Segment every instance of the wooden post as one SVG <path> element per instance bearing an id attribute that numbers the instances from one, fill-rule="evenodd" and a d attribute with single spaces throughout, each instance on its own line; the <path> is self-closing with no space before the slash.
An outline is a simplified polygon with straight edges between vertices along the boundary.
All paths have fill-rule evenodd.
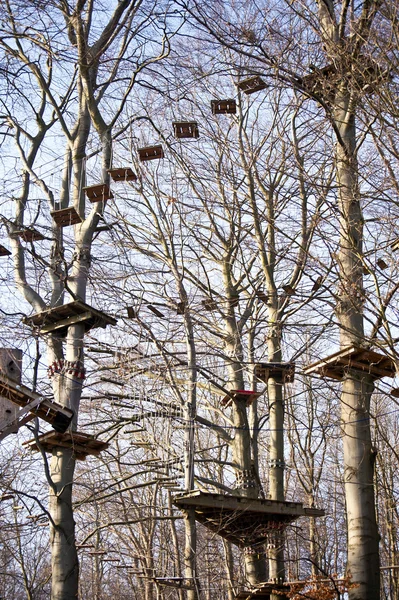
<path id="1" fill-rule="evenodd" d="M 0 348 L 0 372 L 14 382 L 21 383 L 22 369 L 22 351 L 18 349 L 4 348 Z M 19 407 L 6 398 L 1 396 L 0 397 L 0 422 L 11 417 L 17 418 L 16 417 Z"/>

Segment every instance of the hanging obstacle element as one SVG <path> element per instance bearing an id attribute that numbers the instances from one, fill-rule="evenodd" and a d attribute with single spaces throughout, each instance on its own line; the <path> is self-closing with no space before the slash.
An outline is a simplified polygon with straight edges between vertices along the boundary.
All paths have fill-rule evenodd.
<path id="1" fill-rule="evenodd" d="M 236 101 L 232 99 L 225 99 L 223 100 L 212 100 L 211 105 L 212 113 L 216 115 L 217 114 L 236 114 Z"/>
<path id="2" fill-rule="evenodd" d="M 195 138 L 195 139 L 199 138 L 199 133 L 198 126 L 196 122 L 173 122 L 174 133 L 175 137 L 179 139 L 184 138 Z"/>
<path id="3" fill-rule="evenodd" d="M 111 191 L 109 185 L 105 184 L 97 184 L 97 185 L 85 187 L 82 189 L 85 191 L 86 195 L 91 202 L 95 202 L 106 201 L 115 198 Z"/>
<path id="4" fill-rule="evenodd" d="M 52 452 L 53 449 L 59 447 L 72 448 L 75 456 L 76 460 L 85 460 L 88 455 L 98 456 L 104 450 L 108 448 L 110 443 L 98 440 L 94 436 L 84 433 L 70 431 L 65 433 L 51 432 L 46 433 L 38 437 L 38 442 L 34 439 L 24 442 L 23 445 L 33 451 L 40 451 L 39 444 L 43 448 L 45 452 Z"/>
<path id="5" fill-rule="evenodd" d="M 399 238 L 397 239 L 392 243 L 391 244 L 390 248 L 391 246 L 392 251 L 394 251 L 394 252 L 399 250 Z"/>
<path id="6" fill-rule="evenodd" d="M 38 417 L 51 424 L 57 432 L 65 432 L 72 420 L 74 414 L 72 410 L 57 403 L 44 398 L 35 392 L 24 386 L 11 381 L 0 373 L 0 395 L 15 404 L 25 409 L 17 414 L 18 419 L 30 412 L 30 418 Z M 1 431 L 0 439 L 4 438 L 5 429 L 11 424 L 7 423 L 5 426 L 1 425 Z"/>
<path id="7" fill-rule="evenodd" d="M 137 177 L 133 171 L 129 166 L 125 168 L 115 168 L 108 170 L 108 172 L 113 180 L 113 181 L 118 182 L 124 182 L 137 181 Z"/>
<path id="8" fill-rule="evenodd" d="M 313 374 L 317 374 L 323 377 L 342 380 L 349 371 L 358 371 L 372 376 L 373 379 L 378 379 L 384 377 L 395 377 L 396 371 L 394 361 L 389 357 L 361 347 L 350 346 L 340 351 L 335 353 L 328 357 L 310 365 L 304 369 L 304 374 L 308 375 Z"/>
<path id="9" fill-rule="evenodd" d="M 11 255 L 11 251 L 10 251 L 5 247 L 0 244 L 0 257 L 3 256 L 7 256 Z"/>
<path id="10" fill-rule="evenodd" d="M 275 592 L 278 592 L 278 597 L 282 600 L 286 600 L 287 596 L 286 596 L 280 592 L 290 592 L 290 583 L 288 582 L 283 583 L 271 582 L 266 582 L 255 587 L 251 590 L 243 590 L 234 596 L 235 600 L 250 600 L 254 599 L 261 600 L 270 600 L 270 596 Z"/>
<path id="11" fill-rule="evenodd" d="M 26 242 L 30 242 L 44 240 L 45 238 L 41 233 L 33 228 L 26 228 L 22 230 L 15 231 L 10 235 L 13 237 L 19 237 L 25 241 Z"/>
<path id="12" fill-rule="evenodd" d="M 211 312 L 217 310 L 218 306 L 216 301 L 211 299 L 205 299 L 201 301 L 204 310 Z"/>
<path id="13" fill-rule="evenodd" d="M 74 301 L 74 302 L 43 311 L 22 319 L 23 323 L 32 327 L 38 327 L 42 334 L 56 332 L 61 336 L 65 336 L 69 326 L 79 323 L 83 323 L 86 332 L 93 328 L 99 327 L 104 328 L 108 325 L 116 325 L 117 320 L 109 315 L 95 309 L 81 301 Z"/>
<path id="14" fill-rule="evenodd" d="M 157 146 L 146 147 L 138 149 L 139 157 L 140 161 L 143 162 L 164 158 L 164 154 L 163 150 L 162 145 L 155 145 Z"/>
<path id="15" fill-rule="evenodd" d="M 251 499 L 237 496 L 207 493 L 196 490 L 187 494 L 179 495 L 174 498 L 173 503 L 182 510 L 194 509 L 195 519 L 213 532 L 234 544 L 243 547 L 259 547 L 265 543 L 269 535 L 277 530 L 281 531 L 287 526 L 301 516 L 320 517 L 325 515 L 324 510 L 303 507 L 302 503 L 297 503 L 269 500 Z"/>
<path id="16" fill-rule="evenodd" d="M 237 83 L 237 87 L 243 92 L 248 95 L 265 89 L 269 86 L 258 76 L 254 76 L 256 77 L 251 77 L 241 81 Z"/>
<path id="17" fill-rule="evenodd" d="M 382 270 L 386 270 L 384 269 L 388 268 L 388 265 L 382 258 L 378 258 L 376 262 L 377 266 Z"/>
<path id="18" fill-rule="evenodd" d="M 53 211 L 50 213 L 56 224 L 60 227 L 65 227 L 77 224 L 82 222 L 81 218 L 73 206 L 62 209 Z"/>
<path id="19" fill-rule="evenodd" d="M 266 363 L 260 363 L 256 364 L 254 370 L 256 378 L 257 377 L 264 382 L 267 383 L 269 378 L 274 378 L 277 382 L 288 383 L 294 381 L 295 371 L 295 363 L 287 363 L 268 362 Z"/>
<path id="20" fill-rule="evenodd" d="M 231 390 L 230 393 L 223 398 L 220 403 L 222 407 L 227 407 L 231 406 L 233 402 L 244 402 L 247 407 L 251 405 L 263 392 L 258 392 L 251 390 Z"/>

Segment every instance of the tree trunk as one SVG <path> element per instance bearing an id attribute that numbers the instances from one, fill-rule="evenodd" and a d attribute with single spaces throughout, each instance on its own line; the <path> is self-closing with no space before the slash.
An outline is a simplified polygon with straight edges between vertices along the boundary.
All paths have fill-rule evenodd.
<path id="1" fill-rule="evenodd" d="M 379 545 L 374 496 L 374 456 L 372 450 L 370 424 L 370 397 L 373 390 L 372 377 L 350 369 L 343 378 L 341 402 L 344 454 L 344 476 L 347 513 L 348 541 L 348 570 L 357 586 L 349 591 L 350 600 L 380 600 L 380 578 Z M 341 348 L 353 344 L 364 347 L 364 334 L 363 315 L 364 293 L 362 285 L 362 243 L 363 221 L 360 203 L 356 156 L 356 130 L 350 95 L 346 92 L 337 95 L 334 119 L 341 138 L 337 145 L 336 156 L 340 214 L 340 250 L 339 254 L 340 282 L 337 310 L 340 326 Z"/>

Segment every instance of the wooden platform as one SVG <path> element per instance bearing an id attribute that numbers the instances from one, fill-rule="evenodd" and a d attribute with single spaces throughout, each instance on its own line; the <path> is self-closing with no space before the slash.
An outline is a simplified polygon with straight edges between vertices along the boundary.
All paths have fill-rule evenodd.
<path id="1" fill-rule="evenodd" d="M 40 232 L 33 228 L 25 228 L 25 229 L 14 231 L 11 235 L 14 237 L 19 237 L 22 239 L 26 242 L 40 241 L 45 239 L 45 236 L 40 233 Z"/>
<path id="2" fill-rule="evenodd" d="M 138 149 L 139 156 L 140 162 L 144 162 L 152 160 L 156 160 L 164 158 L 164 154 L 162 145 L 154 145 L 156 146 L 144 147 Z"/>
<path id="3" fill-rule="evenodd" d="M 304 370 L 304 375 L 316 374 L 322 377 L 330 378 L 340 380 L 350 371 L 354 371 L 363 372 L 377 379 L 384 377 L 389 377 L 393 378 L 396 374 L 395 365 L 391 358 L 368 349 L 353 346 L 349 346 L 329 356 L 308 366 Z"/>
<path id="4" fill-rule="evenodd" d="M 32 415 L 38 417 L 51 424 L 57 432 L 65 432 L 72 420 L 74 414 L 72 410 L 48 399 L 44 398 L 35 392 L 24 386 L 11 381 L 0 374 L 0 395 L 6 398 L 15 404 L 24 408 L 28 408 Z"/>
<path id="5" fill-rule="evenodd" d="M 237 83 L 237 87 L 243 92 L 248 95 L 268 88 L 268 85 L 262 80 L 260 76 L 255 76 L 243 80 Z"/>
<path id="6" fill-rule="evenodd" d="M 245 402 L 247 407 L 251 405 L 263 392 L 258 392 L 251 390 L 231 390 L 229 394 L 222 398 L 220 402 L 221 406 L 226 407 L 231 406 L 233 402 Z"/>
<path id="7" fill-rule="evenodd" d="M 69 431 L 65 433 L 49 432 L 38 437 L 40 444 L 46 452 L 52 452 L 53 449 L 61 447 L 73 449 L 76 460 L 85 460 L 88 455 L 98 456 L 104 450 L 109 446 L 109 442 L 100 441 L 93 436 L 85 433 L 73 432 Z M 35 439 L 31 439 L 22 444 L 32 451 L 40 451 Z"/>
<path id="8" fill-rule="evenodd" d="M 261 600 L 270 600 L 270 596 L 276 591 L 279 592 L 279 597 L 282 600 L 286 600 L 287 597 L 280 592 L 288 592 L 290 588 L 289 583 L 280 583 L 266 582 L 256 587 L 251 590 L 242 590 L 235 596 L 235 600 L 250 600 L 254 599 Z"/>
<path id="9" fill-rule="evenodd" d="M 109 315 L 95 309 L 81 301 L 76 301 L 40 312 L 28 317 L 23 318 L 22 322 L 32 327 L 38 327 L 41 334 L 56 332 L 61 336 L 65 336 L 69 326 L 78 323 L 83 323 L 86 331 L 99 327 L 104 328 L 108 325 L 116 325 L 117 320 Z"/>
<path id="10" fill-rule="evenodd" d="M 92 186 L 88 186 L 82 189 L 85 191 L 87 197 L 91 202 L 95 202 L 106 201 L 115 198 L 111 191 L 109 185 L 105 184 L 97 184 Z"/>
<path id="11" fill-rule="evenodd" d="M 12 254 L 10 250 L 7 249 L 7 248 L 0 244 L 0 256 L 8 256 Z"/>
<path id="12" fill-rule="evenodd" d="M 211 104 L 212 114 L 236 114 L 237 107 L 236 106 L 236 101 L 233 99 L 224 99 L 220 100 L 212 100 Z"/>
<path id="13" fill-rule="evenodd" d="M 218 535 L 241 547 L 256 547 L 264 544 L 272 531 L 281 530 L 301 516 L 310 516 L 319 517 L 325 514 L 323 510 L 303 507 L 302 503 L 282 502 L 269 500 L 251 499 L 230 495 L 207 493 L 196 490 L 187 494 L 174 496 L 173 503 L 181 509 L 194 508 L 196 520 Z"/>
<path id="14" fill-rule="evenodd" d="M 113 181 L 118 182 L 124 182 L 137 181 L 137 176 L 129 166 L 124 168 L 114 168 L 109 170 L 108 172 L 113 180 Z"/>
<path id="15" fill-rule="evenodd" d="M 172 125 L 173 125 L 174 133 L 175 137 L 179 139 L 186 138 L 192 138 L 196 139 L 199 138 L 199 131 L 197 122 L 173 122 Z"/>
<path id="16" fill-rule="evenodd" d="M 276 362 L 266 362 L 262 363 L 255 364 L 255 376 L 267 384 L 268 378 L 273 378 L 277 381 L 282 383 L 286 383 L 294 381 L 295 371 L 295 363 L 287 362 L 278 363 Z"/>
<path id="17" fill-rule="evenodd" d="M 58 210 L 53 211 L 50 213 L 56 224 L 60 227 L 64 227 L 71 226 L 76 224 L 83 223 L 81 218 L 73 206 L 71 206 L 66 208 Z"/>

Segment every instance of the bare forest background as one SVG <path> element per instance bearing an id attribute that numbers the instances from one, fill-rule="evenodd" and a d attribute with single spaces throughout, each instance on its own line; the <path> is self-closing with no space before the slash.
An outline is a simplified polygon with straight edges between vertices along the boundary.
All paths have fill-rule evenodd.
<path id="1" fill-rule="evenodd" d="M 399 263 L 396 251 L 399 209 L 399 6 L 394 0 L 267 0 L 198 2 L 194 0 L 0 0 L 0 217 L 0 346 L 23 351 L 22 385 L 75 411 L 69 431 L 79 431 L 107 443 L 98 455 L 81 456 L 72 443 L 45 449 L 39 439 L 52 428 L 42 419 L 32 420 L 0 442 L 0 599 L 232 600 L 265 580 L 312 581 L 303 593 L 292 588 L 290 598 L 349 598 L 353 600 L 399 599 L 398 416 L 398 313 Z M 280 502 L 289 501 L 324 509 L 325 517 L 299 519 L 263 551 L 252 555 L 195 522 L 194 512 L 175 507 L 173 497 L 193 490 Z M 308 365 L 350 347 L 378 352 L 390 366 L 388 377 L 352 365 L 335 380 L 305 369 Z M 92 329 L 77 319 L 63 331 L 46 331 L 28 317 L 77 301 L 101 312 Z M 262 363 L 295 363 L 295 377 L 261 379 L 254 367 Z M 50 213 L 74 206 L 78 221 L 61 227 Z M 84 188 L 109 185 L 113 198 L 92 202 Z M 234 399 L 233 390 L 260 392 L 249 406 Z M 161 146 L 164 158 L 143 161 L 142 150 Z M 131 169 L 136 178 L 113 181 L 110 169 Z M 215 114 L 215 101 L 227 100 L 236 109 Z M 179 137 L 176 123 L 190 124 L 190 137 Z M 118 321 L 103 328 L 102 313 Z M 237 85 L 249 79 L 249 90 Z"/>

